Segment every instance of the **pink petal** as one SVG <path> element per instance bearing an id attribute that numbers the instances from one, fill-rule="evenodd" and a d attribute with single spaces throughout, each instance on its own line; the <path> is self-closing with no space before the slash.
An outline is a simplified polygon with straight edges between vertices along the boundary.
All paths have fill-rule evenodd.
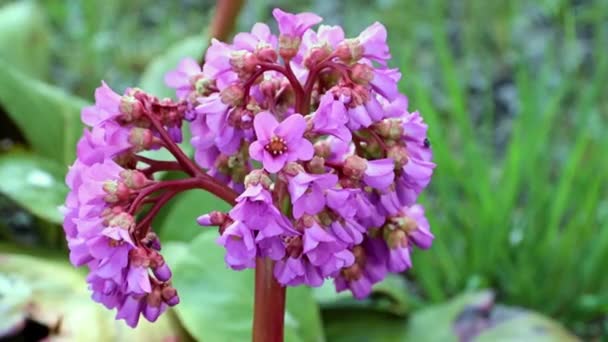
<path id="1" fill-rule="evenodd" d="M 255 116 L 254 121 L 254 129 L 258 140 L 264 143 L 269 141 L 272 137 L 276 128 L 279 124 L 275 117 L 271 113 L 267 112 L 260 112 Z"/>

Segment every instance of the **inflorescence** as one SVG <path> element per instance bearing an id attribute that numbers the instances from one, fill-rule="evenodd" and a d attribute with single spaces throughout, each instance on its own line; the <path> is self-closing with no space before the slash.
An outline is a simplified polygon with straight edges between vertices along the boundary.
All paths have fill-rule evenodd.
<path id="1" fill-rule="evenodd" d="M 104 84 L 95 92 L 96 105 L 83 109 L 82 120 L 89 126 L 77 146 L 78 157 L 66 178 L 71 191 L 66 199 L 64 228 L 74 266 L 88 265 L 90 272 L 87 278 L 94 300 L 118 311 L 117 317 L 135 327 L 141 314 L 152 322 L 168 307 L 178 304 L 179 298 L 171 282 L 171 272 L 160 253 L 161 245 L 151 226 L 158 211 L 176 194 L 194 188 L 204 189 L 235 206 L 228 212 L 211 212 L 198 217 L 199 225 L 219 227 L 218 243 L 226 248 L 226 264 L 236 270 L 255 267 L 255 258 L 266 257 L 274 261 L 274 276 L 285 286 L 318 286 L 331 277 L 338 292 L 348 289 L 359 299 L 370 295 L 372 285 L 384 279 L 388 272 L 401 272 L 411 267 L 412 248 L 429 248 L 433 239 L 422 205 L 415 204 L 420 193 L 429 183 L 434 167 L 426 125 L 418 112 L 409 112 L 407 98 L 398 91 L 399 70 L 386 67 L 390 57 L 385 27 L 376 22 L 354 38 L 346 38 L 341 27 L 320 25 L 316 31 L 311 28 L 323 20 L 313 13 L 290 14 L 275 8 L 273 12 L 281 34 L 275 37 L 266 24 L 255 24 L 251 32 L 237 34 L 231 45 L 213 39 L 202 67 L 193 59 L 185 59 L 165 77 L 168 85 L 176 90 L 177 100 L 156 98 L 139 89 L 128 89 L 121 97 Z M 191 127 L 194 163 L 180 148 L 183 123 Z M 141 156 L 141 151 L 167 149 L 176 161 L 159 161 Z M 157 180 L 155 173 L 168 170 L 183 172 L 187 177 L 176 180 Z"/>

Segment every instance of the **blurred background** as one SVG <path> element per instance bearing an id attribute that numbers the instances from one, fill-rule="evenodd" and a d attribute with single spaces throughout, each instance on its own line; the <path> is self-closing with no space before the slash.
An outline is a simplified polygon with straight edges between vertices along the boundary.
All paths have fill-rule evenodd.
<path id="1" fill-rule="evenodd" d="M 410 110 L 419 109 L 430 127 L 429 132 L 438 167 L 430 187 L 423 199 L 436 239 L 430 251 L 413 254 L 414 268 L 406 274 L 391 277 L 377 286 L 370 300 L 356 301 L 345 294 L 336 295 L 331 284 L 315 290 L 300 288 L 289 291 L 286 327 L 287 341 L 397 341 L 502 340 L 527 341 L 584 339 L 600 341 L 608 334 L 608 0 L 421 1 L 397 0 L 305 1 L 247 1 L 237 20 L 235 32 L 249 30 L 256 21 L 268 22 L 274 28 L 270 13 L 275 6 L 290 11 L 315 11 L 325 18 L 325 24 L 340 24 L 351 37 L 377 20 L 387 26 L 394 67 L 399 67 L 404 76 L 399 86 L 409 98 Z M 183 56 L 201 57 L 206 44 L 206 29 L 212 19 L 215 0 L 143 1 L 96 0 L 34 1 L 0 1 L 0 335 L 7 341 L 34 341 L 46 338 L 77 341 L 172 341 L 176 340 L 247 341 L 250 333 L 252 298 L 251 273 L 225 271 L 221 249 L 214 247 L 213 236 L 198 228 L 193 219 L 206 210 L 224 208 L 222 204 L 202 193 L 184 193 L 166 209 L 155 226 L 163 241 L 183 303 L 156 324 L 143 324 L 133 331 L 89 299 L 83 275 L 68 265 L 59 209 L 67 191 L 62 179 L 75 157 L 75 143 L 82 131 L 79 110 L 92 101 L 94 89 L 104 80 L 120 93 L 133 84 L 159 96 L 171 96 L 161 79 Z"/>

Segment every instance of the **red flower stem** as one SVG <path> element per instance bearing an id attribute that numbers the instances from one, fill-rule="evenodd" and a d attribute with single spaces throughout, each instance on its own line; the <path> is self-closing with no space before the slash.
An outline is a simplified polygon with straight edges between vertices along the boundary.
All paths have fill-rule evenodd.
<path id="1" fill-rule="evenodd" d="M 205 173 L 194 164 L 190 159 L 182 150 L 171 138 L 166 131 L 160 122 L 152 115 L 147 115 L 150 121 L 160 136 L 163 141 L 164 145 L 169 151 L 176 159 L 179 164 L 181 164 L 185 172 L 186 172 L 192 176 L 199 176 Z"/>
<path id="2" fill-rule="evenodd" d="M 157 198 L 155 203 L 146 214 L 146 216 L 138 223 L 135 232 L 142 232 L 141 235 L 142 237 L 146 235 L 149 226 L 162 207 L 170 200 L 175 196 L 184 190 L 172 190 L 165 193 Z"/>
<path id="3" fill-rule="evenodd" d="M 305 95 L 304 90 L 302 86 L 293 72 L 289 64 L 289 61 L 285 61 L 285 66 L 275 64 L 267 63 L 262 63 L 258 64 L 266 71 L 269 70 L 273 70 L 278 72 L 282 74 L 287 78 L 291 85 L 295 93 L 296 101 L 295 108 L 297 112 L 303 115 L 308 114 L 308 110 L 303 106 L 305 105 L 304 101 Z"/>
<path id="4" fill-rule="evenodd" d="M 284 333 L 284 318 L 286 293 L 285 288 L 278 283 L 273 274 L 274 262 L 267 258 L 257 258 L 256 262 L 255 277 L 255 286 L 254 309 L 253 327 L 252 342 L 282 342 Z"/>

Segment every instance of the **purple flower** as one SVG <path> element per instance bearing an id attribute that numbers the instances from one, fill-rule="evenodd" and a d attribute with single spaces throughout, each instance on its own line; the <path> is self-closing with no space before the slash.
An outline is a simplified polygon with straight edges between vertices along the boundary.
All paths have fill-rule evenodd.
<path id="1" fill-rule="evenodd" d="M 389 158 L 385 158 L 387 159 L 382 159 L 367 161 L 367 166 L 364 172 L 363 181 L 368 185 L 376 189 L 381 190 L 387 189 L 389 185 L 393 183 L 394 179 L 394 161 Z"/>
<path id="2" fill-rule="evenodd" d="M 256 115 L 254 121 L 254 126 L 257 140 L 252 143 L 249 148 L 249 152 L 252 159 L 262 162 L 263 166 L 268 172 L 275 173 L 281 170 L 287 162 L 299 160 L 309 160 L 313 157 L 314 151 L 311 142 L 304 138 L 303 135 L 306 128 L 306 120 L 299 114 L 294 114 L 289 116 L 279 124 L 275 117 L 268 112 L 261 112 Z"/>
<path id="3" fill-rule="evenodd" d="M 196 84 L 199 79 L 203 79 L 202 74 L 202 70 L 197 61 L 191 58 L 184 58 L 178 65 L 176 69 L 169 72 L 165 75 L 165 83 L 170 87 L 176 90 L 177 97 L 181 99 L 186 98 L 192 92 L 196 90 Z"/>
<path id="4" fill-rule="evenodd" d="M 275 8 L 272 13 L 278 24 L 281 35 L 297 38 L 298 37 L 302 37 L 305 31 L 322 21 L 321 17 L 313 13 L 306 12 L 297 14 L 294 14 L 282 11 L 281 9 Z"/>
<path id="5" fill-rule="evenodd" d="M 347 111 L 343 103 L 334 100 L 334 96 L 331 94 L 327 94 L 322 97 L 318 108 L 313 117 L 314 132 L 322 134 L 328 134 L 347 142 L 351 142 L 352 135 L 350 131 L 346 126 L 348 120 Z"/>
<path id="6" fill-rule="evenodd" d="M 239 221 L 235 221 L 229 226 L 225 230 L 216 242 L 226 248 L 226 254 L 225 258 L 226 264 L 235 270 L 241 270 L 247 268 L 253 268 L 255 265 L 255 258 L 257 253 L 257 249 L 255 244 L 253 232 L 246 225 Z"/>
<path id="7" fill-rule="evenodd" d="M 240 49 L 246 50 L 250 52 L 254 52 L 259 49 L 267 47 L 276 48 L 278 41 L 277 37 L 271 33 L 270 29 L 267 24 L 261 23 L 256 23 L 253 27 L 251 33 L 247 32 L 242 32 L 235 35 L 234 39 L 233 44 L 235 48 Z"/>
<path id="8" fill-rule="evenodd" d="M 381 24 L 377 22 L 368 27 L 363 31 L 360 34 L 357 39 L 363 48 L 363 52 L 362 57 L 370 59 L 385 65 L 387 60 L 391 58 L 391 57 L 387 43 L 387 33 L 386 28 Z"/>
<path id="9" fill-rule="evenodd" d="M 323 174 L 319 175 L 302 172 L 289 179 L 288 188 L 293 206 L 293 215 L 296 219 L 305 214 L 314 215 L 321 211 L 324 207 L 326 202 L 325 197 L 325 190 L 334 187 L 338 181 L 338 177 L 333 174 Z"/>
<path id="10" fill-rule="evenodd" d="M 230 212 L 230 217 L 244 223 L 253 230 L 261 229 L 265 226 L 270 218 L 274 213 L 273 209 L 276 210 L 274 207 L 271 193 L 260 184 L 247 187 L 245 191 L 237 198 L 237 204 Z"/>
<path id="11" fill-rule="evenodd" d="M 346 250 L 346 245 L 340 242 L 331 234 L 321 227 L 318 223 L 314 222 L 311 226 L 304 229 L 303 240 L 303 252 L 307 257 L 309 262 L 317 267 L 321 267 L 323 276 L 328 276 L 344 267 L 350 266 L 354 261 L 354 256 L 350 252 Z"/>
<path id="12" fill-rule="evenodd" d="M 403 211 L 404 215 L 408 218 L 407 234 L 409 239 L 417 246 L 423 249 L 429 249 L 435 236 L 430 231 L 429 224 L 425 216 L 424 209 L 421 205 L 412 205 L 414 206 L 404 208 Z"/>
<path id="13" fill-rule="evenodd" d="M 106 83 L 102 81 L 102 85 L 95 90 L 95 105 L 83 108 L 81 115 L 83 122 L 89 126 L 93 127 L 100 123 L 117 117 L 121 115 L 120 104 L 121 106 L 121 96 L 113 91 Z"/>

